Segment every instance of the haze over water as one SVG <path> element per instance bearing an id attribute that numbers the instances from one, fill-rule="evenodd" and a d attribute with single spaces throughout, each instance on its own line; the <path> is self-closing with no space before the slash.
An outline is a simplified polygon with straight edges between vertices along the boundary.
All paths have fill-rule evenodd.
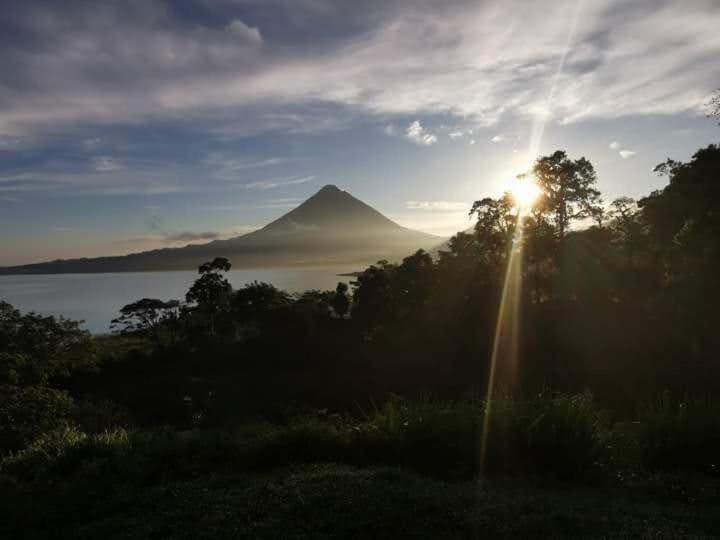
<path id="1" fill-rule="evenodd" d="M 163 299 L 183 299 L 188 288 L 199 275 L 193 271 L 172 271 L 168 272 L 152 272 L 83 274 L 20 275 L 0 276 L 0 300 L 8 302 L 21 311 L 33 311 L 45 315 L 52 315 L 85 321 L 83 327 L 96 334 L 109 332 L 110 321 L 117 316 L 120 308 L 133 301 L 145 297 Z M 354 268 L 289 268 L 234 270 L 228 273 L 228 279 L 235 289 L 255 280 L 268 282 L 289 292 L 296 292 L 311 289 L 330 289 L 336 287 L 338 280 L 347 282 L 353 278 L 336 274 L 358 270 Z"/>

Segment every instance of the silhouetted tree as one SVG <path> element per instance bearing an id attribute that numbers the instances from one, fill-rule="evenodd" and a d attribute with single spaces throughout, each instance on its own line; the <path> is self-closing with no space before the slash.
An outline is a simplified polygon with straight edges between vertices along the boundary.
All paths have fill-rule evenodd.
<path id="1" fill-rule="evenodd" d="M 159 350 L 167 344 L 175 342 L 177 338 L 177 326 L 180 313 L 180 302 L 176 300 L 163 301 L 156 299 L 145 298 L 124 306 L 120 311 L 121 316 L 112 321 L 112 328 L 116 331 L 124 333 L 135 333 L 142 334 L 149 338 Z M 167 336 L 165 341 L 162 337 Z"/>
<path id="2" fill-rule="evenodd" d="M 347 284 L 343 282 L 339 282 L 336 288 L 332 303 L 333 310 L 338 317 L 345 318 L 349 312 L 351 300 L 349 293 L 349 288 Z"/>
<path id="3" fill-rule="evenodd" d="M 243 335 L 254 335 L 266 333 L 270 330 L 278 330 L 273 326 L 281 326 L 286 323 L 282 316 L 292 303 L 292 298 L 285 292 L 268 283 L 253 281 L 233 293 L 231 301 L 231 308 L 233 320 L 237 327 L 237 331 Z"/>
<path id="4" fill-rule="evenodd" d="M 387 320 L 392 312 L 394 304 L 391 285 L 392 275 L 396 266 L 384 259 L 362 271 L 352 283 L 354 289 L 353 296 L 355 301 L 353 305 L 353 316 L 359 320 L 365 327 L 373 327 L 381 321 Z"/>
<path id="5" fill-rule="evenodd" d="M 564 151 L 556 151 L 551 155 L 538 158 L 531 172 L 541 190 L 541 196 L 536 206 L 540 214 L 547 219 L 554 225 L 558 239 L 563 240 L 569 227 L 573 221 L 588 218 L 599 220 L 602 216 L 602 210 L 600 193 L 595 187 L 597 177 L 592 164 L 584 157 L 577 160 L 570 160 Z"/>
<path id="6" fill-rule="evenodd" d="M 33 383 L 43 383 L 53 376 L 67 376 L 71 371 L 95 366 L 95 346 L 88 331 L 80 329 L 80 322 L 49 316 L 42 316 L 31 312 L 23 314 L 8 303 L 0 300 L 0 351 L 14 355 L 22 355 L 26 373 L 35 372 Z"/>
<path id="7" fill-rule="evenodd" d="M 212 261 L 202 264 L 198 270 L 201 277 L 196 280 L 186 295 L 186 302 L 197 305 L 197 310 L 207 317 L 210 335 L 214 336 L 216 332 L 216 320 L 219 314 L 224 313 L 229 310 L 232 287 L 222 273 L 230 271 L 231 263 L 225 258 L 216 258 Z"/>

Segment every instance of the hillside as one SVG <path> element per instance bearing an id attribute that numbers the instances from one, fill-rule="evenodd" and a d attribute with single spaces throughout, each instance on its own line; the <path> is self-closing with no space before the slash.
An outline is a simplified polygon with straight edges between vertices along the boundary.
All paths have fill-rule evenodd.
<path id="1" fill-rule="evenodd" d="M 332 185 L 327 185 L 297 207 L 259 230 L 233 238 L 177 248 L 161 249 L 120 256 L 59 260 L 20 266 L 0 268 L 0 274 L 39 274 L 150 271 L 195 269 L 202 262 L 215 257 L 225 257 L 231 260 L 234 268 L 337 265 L 342 264 L 369 264 L 381 259 L 399 259 L 420 248 L 429 249 L 443 240 L 438 237 L 402 227 L 360 200 Z"/>

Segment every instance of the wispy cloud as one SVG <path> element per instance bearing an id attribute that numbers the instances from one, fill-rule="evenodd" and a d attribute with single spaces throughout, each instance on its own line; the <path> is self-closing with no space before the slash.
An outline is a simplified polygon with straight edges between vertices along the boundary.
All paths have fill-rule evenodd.
<path id="1" fill-rule="evenodd" d="M 437 136 L 427 131 L 421 124 L 419 120 L 415 120 L 408 125 L 405 131 L 405 135 L 408 139 L 417 144 L 423 146 L 429 146 L 437 142 Z"/>
<path id="2" fill-rule="evenodd" d="M 180 232 L 170 233 L 164 236 L 165 241 L 172 242 L 191 242 L 203 240 L 212 240 L 220 238 L 220 233 L 211 231 L 202 232 L 182 231 Z"/>
<path id="3" fill-rule="evenodd" d="M 231 228 L 230 234 L 234 236 L 237 235 L 244 235 L 259 229 L 263 227 L 257 225 L 236 225 Z"/>
<path id="4" fill-rule="evenodd" d="M 304 199 L 300 198 L 279 198 L 277 199 L 271 199 L 264 202 L 256 206 L 256 208 L 269 209 L 290 209 L 295 207 L 299 205 Z"/>
<path id="5" fill-rule="evenodd" d="M 271 179 L 253 182 L 244 185 L 243 187 L 249 190 L 267 190 L 285 186 L 297 185 L 310 182 L 314 180 L 316 176 L 302 176 L 304 177 L 287 178 Z"/>
<path id="6" fill-rule="evenodd" d="M 110 172 L 124 170 L 126 166 L 123 161 L 107 156 L 100 156 L 93 159 L 93 167 L 95 171 L 100 172 Z"/>
<path id="7" fill-rule="evenodd" d="M 203 243 L 222 238 L 224 236 L 218 232 L 208 231 L 203 232 L 183 231 L 178 231 L 174 232 L 160 232 L 118 240 L 113 243 L 130 246 L 136 249 L 146 249 L 154 247 L 161 247 L 169 245 Z"/>
<path id="8" fill-rule="evenodd" d="M 623 159 L 627 159 L 633 157 L 636 153 L 636 152 L 622 147 L 621 143 L 618 141 L 612 141 L 609 146 L 610 149 L 618 151 L 619 156 Z"/>
<path id="9" fill-rule="evenodd" d="M 405 208 L 413 210 L 445 211 L 451 211 L 464 210 L 468 208 L 467 203 L 450 201 L 436 200 L 428 200 L 424 201 L 405 201 Z"/>
<path id="10" fill-rule="evenodd" d="M 83 146 L 88 149 L 92 149 L 95 148 L 102 143 L 102 139 L 99 137 L 91 137 L 93 138 L 88 138 L 82 141 Z"/>
<path id="11" fill-rule="evenodd" d="M 504 135 L 500 134 L 497 134 L 491 138 L 491 142 L 496 143 L 498 143 L 504 141 L 505 139 Z"/>

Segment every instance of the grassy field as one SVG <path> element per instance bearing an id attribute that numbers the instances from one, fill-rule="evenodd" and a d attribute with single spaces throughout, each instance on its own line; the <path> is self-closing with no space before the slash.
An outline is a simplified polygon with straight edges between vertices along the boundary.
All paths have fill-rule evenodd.
<path id="1" fill-rule="evenodd" d="M 189 480 L 153 483 L 130 490 L 79 493 L 84 487 L 75 484 L 67 494 L 61 486 L 46 486 L 45 493 L 16 491 L 13 500 L 27 512 L 15 514 L 15 522 L 5 521 L 5 538 L 235 538 L 239 537 L 272 538 L 368 537 L 391 538 L 402 536 L 436 538 L 525 537 L 605 537 L 617 535 L 635 537 L 717 536 L 720 532 L 720 484 L 697 476 L 659 477 L 594 486 L 523 478 L 494 478 L 481 489 L 473 481 L 451 482 L 435 480 L 395 468 L 354 468 L 330 463 L 279 468 L 261 473 L 205 475 Z"/>

